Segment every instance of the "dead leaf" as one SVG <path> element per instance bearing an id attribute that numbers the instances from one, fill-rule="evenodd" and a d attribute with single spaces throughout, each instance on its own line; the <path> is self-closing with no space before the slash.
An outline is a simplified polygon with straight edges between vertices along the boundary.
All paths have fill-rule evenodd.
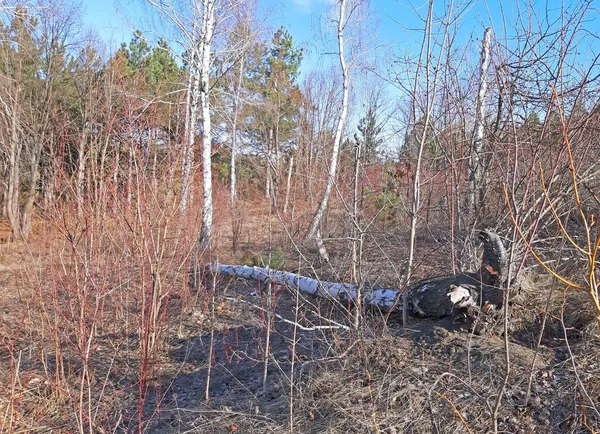
<path id="1" fill-rule="evenodd" d="M 487 264 L 485 264 L 485 268 L 491 273 L 489 274 L 495 275 L 499 275 L 499 272 L 495 271 L 493 267 L 491 265 Z"/>

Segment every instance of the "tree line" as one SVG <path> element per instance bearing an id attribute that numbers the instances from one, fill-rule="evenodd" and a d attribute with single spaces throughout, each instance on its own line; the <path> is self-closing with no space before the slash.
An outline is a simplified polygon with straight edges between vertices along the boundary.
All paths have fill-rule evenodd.
<path id="1" fill-rule="evenodd" d="M 345 203 L 355 237 L 372 217 L 381 221 L 398 216 L 416 217 L 410 225 L 414 233 L 418 221 L 444 223 L 457 238 L 469 227 L 506 218 L 502 185 L 510 185 L 512 200 L 520 204 L 524 220 L 540 201 L 532 192 L 541 166 L 554 172 L 559 193 L 568 165 L 564 157 L 562 125 L 573 145 L 581 148 L 579 167 L 592 185 L 596 168 L 594 137 L 598 104 L 592 93 L 597 87 L 597 60 L 585 62 L 576 49 L 590 5 L 575 4 L 568 22 L 540 21 L 537 28 L 516 28 L 514 38 L 502 40 L 488 30 L 472 46 L 459 47 L 454 40 L 459 21 L 425 17 L 421 54 L 389 54 L 391 65 L 370 60 L 377 49 L 366 47 L 361 37 L 368 22 L 366 2 L 340 2 L 331 13 L 338 33 L 336 54 L 342 63 L 299 74 L 305 53 L 284 27 L 270 31 L 259 23 L 253 3 L 219 0 L 143 1 L 166 28 L 163 35 L 135 30 L 129 43 L 112 52 L 81 24 L 79 6 L 65 0 L 56 0 L 43 7 L 15 3 L 2 9 L 0 59 L 1 213 L 9 221 L 14 238 L 28 238 L 34 213 L 51 212 L 59 203 L 72 205 L 82 220 L 89 202 L 105 207 L 116 201 L 131 205 L 138 178 L 178 203 L 182 215 L 200 189 L 203 207 L 200 245 L 208 245 L 212 235 L 213 173 L 221 185 L 227 185 L 233 210 L 239 193 L 239 176 L 286 214 L 293 206 L 297 189 L 316 217 L 304 226 L 305 234 L 319 237 L 330 194 Z M 443 10 L 445 17 L 456 16 L 456 10 Z M 470 52 L 482 49 L 481 55 L 468 58 Z M 591 193 L 589 207 L 596 206 Z"/>

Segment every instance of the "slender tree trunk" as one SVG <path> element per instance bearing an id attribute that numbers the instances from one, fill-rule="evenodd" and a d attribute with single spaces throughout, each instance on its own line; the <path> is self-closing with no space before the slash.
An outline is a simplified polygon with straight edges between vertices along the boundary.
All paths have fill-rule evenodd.
<path id="1" fill-rule="evenodd" d="M 51 135 L 49 143 L 48 160 L 52 163 L 44 171 L 42 177 L 42 181 L 43 201 L 44 205 L 48 210 L 54 201 L 56 190 L 57 192 L 56 181 L 58 168 L 56 170 L 57 164 L 56 138 L 54 132 L 51 132 Z"/>
<path id="2" fill-rule="evenodd" d="M 353 225 L 352 236 L 352 277 L 356 290 L 356 301 L 354 321 L 354 327 L 358 330 L 360 323 L 362 308 L 362 287 L 363 283 L 362 272 L 362 266 L 361 262 L 362 258 L 363 240 L 363 232 L 360 225 L 359 210 L 359 177 L 361 166 L 361 153 L 362 143 L 356 139 L 355 150 L 354 172 L 353 183 L 353 194 L 352 221 Z"/>
<path id="3" fill-rule="evenodd" d="M 45 85 L 43 94 L 42 105 L 44 109 L 42 112 L 42 118 L 37 125 L 36 133 L 32 140 L 30 152 L 29 189 L 23 208 L 21 216 L 21 233 L 24 240 L 28 237 L 31 231 L 33 210 L 40 176 L 40 162 L 43 148 L 46 143 L 48 130 L 50 123 L 50 110 L 52 98 L 53 83 L 55 77 L 53 73 L 54 69 L 53 65 L 55 57 L 51 55 L 46 70 Z"/>
<path id="4" fill-rule="evenodd" d="M 132 205 L 133 191 L 133 175 L 134 153 L 134 145 L 131 143 L 129 143 L 128 167 L 127 182 L 127 195 L 126 200 L 129 209 Z M 133 134 L 130 133 L 130 137 L 133 137 Z"/>
<path id="5" fill-rule="evenodd" d="M 7 214 L 14 238 L 22 238 L 20 223 L 20 203 L 19 205 L 21 183 L 20 182 L 20 168 L 21 154 L 23 146 L 22 141 L 22 134 L 20 122 L 21 102 L 21 84 L 23 68 L 20 51 L 19 56 L 15 59 L 15 63 L 10 62 L 14 76 L 14 87 L 11 101 L 11 106 L 4 104 L 9 126 L 10 124 L 10 149 L 8 165 L 8 170 L 9 176 L 7 190 L 7 197 L 6 202 Z M 22 35 L 18 34 L 17 45 L 21 46 Z"/>
<path id="6" fill-rule="evenodd" d="M 280 161 L 279 140 L 279 136 L 280 114 L 279 109 L 280 101 L 278 101 L 277 106 L 276 116 L 275 117 L 276 121 L 275 126 L 273 130 L 273 147 L 274 163 L 273 168 L 274 172 L 272 189 L 273 201 L 276 206 L 278 206 L 280 193 Z M 275 85 L 277 88 L 277 83 Z M 279 99 L 279 93 L 278 96 Z"/>
<path id="7" fill-rule="evenodd" d="M 202 25 L 203 29 L 202 34 L 200 86 L 200 100 L 202 113 L 203 123 L 202 160 L 203 168 L 203 202 L 202 223 L 199 240 L 199 245 L 203 248 L 208 247 L 211 241 L 213 229 L 212 173 L 212 166 L 211 162 L 212 152 L 212 144 L 210 106 L 209 97 L 210 55 L 215 23 L 215 0 L 205 0 L 204 4 Z"/>
<path id="8" fill-rule="evenodd" d="M 230 198 L 232 209 L 234 209 L 237 192 L 236 187 L 236 183 L 237 179 L 236 174 L 237 138 L 237 122 L 240 109 L 240 95 L 245 63 L 245 55 L 240 59 L 238 80 L 235 94 L 233 112 L 232 137 L 230 171 Z"/>
<path id="9" fill-rule="evenodd" d="M 291 184 L 291 180 L 293 171 L 294 157 L 293 155 L 290 155 L 288 171 L 287 177 L 286 188 L 285 200 L 284 202 L 283 213 L 286 214 L 288 209 L 290 192 Z"/>
<path id="10" fill-rule="evenodd" d="M 451 149 L 451 178 L 450 193 L 451 199 L 450 228 L 452 236 L 452 243 L 454 255 L 453 268 L 454 273 L 463 271 L 462 251 L 463 249 L 461 238 L 461 204 L 460 197 L 459 170 L 457 170 L 457 162 L 455 157 L 454 142 Z"/>
<path id="11" fill-rule="evenodd" d="M 181 194 L 180 210 L 182 213 L 187 209 L 190 193 L 190 181 L 191 173 L 194 157 L 194 142 L 197 122 L 198 100 L 197 92 L 198 94 L 199 77 L 198 73 L 196 47 L 193 48 L 191 58 L 191 62 L 186 95 L 186 113 L 185 120 L 183 153 L 182 157 Z"/>
<path id="12" fill-rule="evenodd" d="M 476 114 L 470 163 L 468 206 L 473 219 L 481 209 L 481 199 L 480 194 L 483 187 L 484 169 L 482 162 L 484 147 L 485 100 L 487 89 L 487 72 L 490 60 L 490 37 L 491 33 L 490 28 L 486 28 L 484 32 L 484 37 L 482 42 L 480 75 L 479 80 L 479 89 L 476 101 Z"/>
<path id="13" fill-rule="evenodd" d="M 33 209 L 39 176 L 39 164 L 41 156 L 42 147 L 42 143 L 36 143 L 32 152 L 29 183 L 30 182 L 28 194 L 24 204 L 21 219 L 21 236 L 25 239 L 28 237 L 31 231 L 32 223 L 32 217 Z M 44 136 L 42 135 L 42 141 Z"/>
<path id="14" fill-rule="evenodd" d="M 104 175 L 106 170 L 106 163 L 108 151 L 108 147 L 110 143 L 110 135 L 106 134 L 103 145 L 101 149 L 99 165 L 99 178 L 97 191 L 96 195 L 98 203 L 102 204 L 100 207 L 101 209 L 102 221 L 106 220 L 105 219 L 105 215 L 107 207 L 107 203 L 108 199 L 106 189 L 106 180 Z"/>
<path id="15" fill-rule="evenodd" d="M 346 0 L 340 0 L 340 8 L 338 24 L 338 36 L 339 58 L 341 68 L 343 76 L 343 90 L 342 107 L 336 130 L 328 176 L 326 188 L 322 199 L 314 215 L 312 222 L 308 231 L 307 238 L 314 238 L 317 234 L 319 225 L 326 211 L 331 194 L 334 185 L 337 172 L 337 166 L 343 131 L 348 109 L 348 100 L 349 78 L 347 67 L 344 56 L 344 36 L 343 32 L 346 21 Z"/>
<path id="16" fill-rule="evenodd" d="M 420 209 L 421 173 L 421 167 L 423 152 L 427 138 L 427 131 L 429 127 L 431 115 L 431 107 L 434 96 L 432 96 L 430 87 L 431 83 L 430 73 L 431 61 L 430 57 L 431 43 L 431 28 L 433 9 L 433 0 L 430 0 L 428 14 L 421 53 L 419 59 L 423 59 L 423 50 L 425 50 L 426 86 L 426 99 L 425 116 L 423 122 L 423 127 L 419 143 L 413 184 L 412 189 L 412 199 L 410 219 L 410 230 L 409 255 L 403 293 L 402 318 L 404 327 L 408 326 L 408 293 L 407 289 L 410 283 L 414 260 L 414 256 L 416 244 L 416 233 L 418 218 L 418 214 Z M 415 75 L 414 94 L 416 95 L 419 73 L 419 68 Z M 416 101 L 413 100 L 413 118 L 414 124 L 416 127 Z"/>
<path id="17" fill-rule="evenodd" d="M 267 166 L 266 170 L 265 191 L 265 198 L 271 198 L 272 192 L 271 194 L 272 178 L 272 149 L 273 131 L 271 128 L 269 131 L 269 136 L 267 142 L 267 155 L 266 162 Z"/>
<path id="18" fill-rule="evenodd" d="M 79 141 L 78 158 L 77 176 L 76 183 L 76 194 L 78 217 L 80 222 L 84 221 L 83 220 L 83 206 L 84 200 L 83 195 L 84 187 L 85 165 L 85 152 L 86 132 L 87 128 L 84 126 L 81 132 L 81 136 Z"/>
<path id="19" fill-rule="evenodd" d="M 120 161 L 121 157 L 120 146 L 118 145 L 116 146 L 115 147 L 115 151 L 113 167 L 112 180 L 113 188 L 112 186 L 113 192 L 115 196 L 118 194 L 117 180 L 118 182 L 120 171 Z"/>
<path id="20" fill-rule="evenodd" d="M 149 146 L 149 149 L 153 149 L 153 156 L 152 167 L 151 172 L 152 184 L 154 191 L 158 191 L 158 181 L 157 177 L 158 167 L 158 154 L 156 146 Z"/>
<path id="21" fill-rule="evenodd" d="M 11 124 L 11 139 L 9 161 L 9 175 L 7 197 L 7 214 L 14 237 L 21 237 L 20 229 L 19 206 L 20 176 L 20 160 L 22 145 L 19 136 L 18 114 L 20 86 L 16 85 L 14 103 L 10 114 Z"/>

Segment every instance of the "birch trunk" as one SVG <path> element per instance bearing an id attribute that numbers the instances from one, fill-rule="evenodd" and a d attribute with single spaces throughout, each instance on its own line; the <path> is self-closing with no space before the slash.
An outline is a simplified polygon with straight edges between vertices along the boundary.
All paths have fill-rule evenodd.
<path id="1" fill-rule="evenodd" d="M 299 275 L 295 273 L 275 270 L 268 268 L 234 265 L 212 264 L 204 270 L 235 277 L 251 278 L 263 282 L 270 282 L 309 294 L 343 302 L 349 301 L 357 305 L 369 306 L 385 312 L 409 311 L 416 316 L 436 318 L 441 318 L 453 315 L 455 310 L 476 307 L 478 301 L 485 300 L 498 307 L 502 306 L 503 284 L 507 277 L 508 258 L 506 249 L 498 235 L 485 229 L 479 236 L 483 243 L 483 254 L 479 269 L 474 272 L 437 276 L 415 282 L 407 289 L 375 287 L 363 287 L 361 292 L 356 284 L 326 281 Z M 401 293 L 409 293 L 411 297 L 401 303 L 396 302 Z"/>
<path id="2" fill-rule="evenodd" d="M 210 245 L 213 229 L 212 175 L 212 166 L 211 162 L 212 152 L 211 117 L 210 112 L 209 91 L 210 63 L 211 45 L 213 37 L 215 24 L 215 0 L 205 0 L 202 17 L 201 61 L 200 80 L 200 100 L 203 122 L 202 158 L 203 170 L 203 201 L 202 224 L 200 232 L 199 243 L 200 247 L 204 248 Z"/>
<path id="3" fill-rule="evenodd" d="M 226 275 L 258 280 L 263 282 L 270 281 L 278 285 L 284 285 L 312 295 L 336 299 L 340 301 L 356 301 L 357 293 L 356 286 L 350 283 L 345 283 L 326 281 L 303 276 L 290 272 L 281 271 L 258 267 L 252 267 L 241 265 L 229 265 L 218 264 L 209 266 L 211 271 Z M 399 310 L 399 305 L 395 302 L 400 290 L 393 288 L 372 288 L 363 292 L 361 302 L 384 311 Z"/>
<path id="4" fill-rule="evenodd" d="M 482 192 L 484 173 L 484 168 L 481 160 L 484 149 L 484 138 L 485 100 L 487 89 L 487 72 L 490 60 L 490 37 L 491 33 L 490 28 L 486 28 L 484 32 L 484 37 L 482 43 L 479 89 L 476 99 L 476 112 L 471 159 L 471 164 L 469 182 L 468 207 L 472 217 L 475 217 L 482 204 L 481 196 Z"/>
<path id="5" fill-rule="evenodd" d="M 343 77 L 343 90 L 342 107 L 336 130 L 326 188 L 322 199 L 313 218 L 311 225 L 308 231 L 307 238 L 314 238 L 317 234 L 319 225 L 322 218 L 326 211 L 336 178 L 339 153 L 344 126 L 347 115 L 348 101 L 349 77 L 344 55 L 344 35 L 343 31 L 346 23 L 346 0 L 341 0 L 338 24 L 338 37 L 339 59 Z"/>

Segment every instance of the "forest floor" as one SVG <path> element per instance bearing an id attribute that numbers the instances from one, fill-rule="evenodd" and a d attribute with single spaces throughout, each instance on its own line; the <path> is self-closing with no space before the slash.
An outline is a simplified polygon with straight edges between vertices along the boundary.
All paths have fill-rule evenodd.
<path id="1" fill-rule="evenodd" d="M 552 284 L 547 278 L 530 276 L 513 300 L 508 341 L 503 338 L 501 324 L 486 335 L 476 335 L 447 319 L 437 321 L 412 319 L 405 330 L 397 317 L 365 311 L 359 332 L 352 327 L 354 312 L 350 305 L 300 294 L 283 287 L 272 287 L 272 298 L 260 282 L 236 278 L 205 276 L 205 285 L 190 292 L 190 298 L 175 296 L 168 299 L 161 322 L 161 340 L 154 350 L 148 375 L 140 382 L 139 331 L 95 333 L 93 375 L 83 375 L 76 345 L 63 349 L 62 377 L 89 382 L 89 398 L 78 400 L 77 380 L 59 385 L 57 362 L 52 360 L 52 337 L 35 328 L 38 320 L 47 314 L 33 305 L 39 296 L 32 281 L 44 281 L 47 259 L 29 244 L 15 242 L 0 244 L 0 321 L 2 341 L 0 365 L 0 432 L 93 432 L 208 433 L 426 433 L 493 432 L 492 415 L 506 372 L 506 343 L 510 354 L 510 369 L 498 415 L 498 433 L 582 433 L 600 431 L 600 341 L 581 316 L 583 299 L 570 293 L 564 303 L 562 289 L 553 291 L 541 343 L 536 351 L 546 299 Z M 304 248 L 300 256 L 282 234 L 267 236 L 271 225 L 259 216 L 246 223 L 238 253 L 227 252 L 227 231 L 221 232 L 221 262 L 242 263 L 275 245 L 282 248 L 286 269 L 324 279 L 349 280 L 349 243 L 332 232 L 327 241 L 332 263 L 320 264 L 314 249 Z M 367 242 L 363 253 L 365 280 L 377 285 L 398 286 L 401 264 L 406 252 L 406 233 L 382 231 Z M 417 278 L 450 272 L 450 242 L 435 231 L 423 230 L 417 253 Z M 269 334 L 266 324 L 269 310 L 275 314 Z M 524 401 L 531 378 L 531 396 L 525 406 Z M 48 244 L 40 230 L 36 242 Z M 77 403 L 84 402 L 90 407 L 83 413 Z M 84 415 L 95 415 L 92 424 Z"/>

